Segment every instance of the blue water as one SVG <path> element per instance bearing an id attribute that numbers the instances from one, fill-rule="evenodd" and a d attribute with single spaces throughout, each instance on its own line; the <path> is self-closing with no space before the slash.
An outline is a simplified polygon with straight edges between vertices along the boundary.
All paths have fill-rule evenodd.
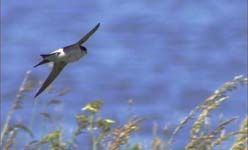
<path id="1" fill-rule="evenodd" d="M 118 1 L 113 0 L 103 1 L 86 1 L 48 0 L 38 1 L 24 0 L 20 1 L 14 0 L 10 1 L 4 0 L 1 5 L 1 115 L 1 122 L 5 119 L 6 114 L 25 75 L 26 71 L 31 69 L 33 78 L 44 81 L 50 70 L 45 66 L 35 69 L 31 68 L 41 59 L 39 54 L 46 53 L 70 44 L 78 40 L 100 21 L 101 25 L 99 29 L 85 44 L 88 50 L 88 54 L 84 59 L 67 66 L 53 84 L 56 89 L 70 88 L 70 92 L 65 97 L 56 97 L 56 94 L 42 94 L 39 98 L 40 103 L 55 97 L 63 101 L 63 105 L 49 108 L 51 112 L 59 114 L 63 111 L 62 125 L 65 129 L 65 135 L 70 134 L 76 126 L 74 115 L 78 114 L 83 105 L 93 100 L 100 99 L 104 101 L 102 116 L 118 120 L 119 124 L 124 123 L 128 118 L 128 99 L 133 99 L 132 114 L 146 118 L 139 133 L 134 135 L 133 141 L 140 141 L 144 143 L 151 143 L 153 122 L 158 122 L 160 133 L 165 125 L 176 125 L 195 106 L 199 104 L 226 81 L 231 80 L 235 75 L 247 74 L 247 29 L 246 2 L 241 0 L 231 1 L 217 0 L 201 1 L 177 1 L 173 0 L 161 1 Z M 245 107 L 247 99 L 245 89 L 239 89 L 233 94 L 231 99 L 223 104 L 220 110 L 226 118 L 233 116 L 240 116 L 235 124 L 237 128 L 245 114 Z M 30 116 L 34 102 L 33 96 L 40 86 L 36 85 L 34 90 L 26 96 L 23 109 L 19 111 L 13 122 L 21 122 L 30 121 Z M 48 123 L 40 124 L 40 119 L 38 114 L 33 128 L 37 139 L 55 128 L 51 126 L 43 127 Z M 189 131 L 185 129 L 178 137 L 177 148 L 184 147 Z M 44 108 L 37 108 L 37 112 L 44 111 Z"/>

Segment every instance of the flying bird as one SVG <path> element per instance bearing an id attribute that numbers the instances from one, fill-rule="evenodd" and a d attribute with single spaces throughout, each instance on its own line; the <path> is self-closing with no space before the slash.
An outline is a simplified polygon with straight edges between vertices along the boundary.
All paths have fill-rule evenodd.
<path id="1" fill-rule="evenodd" d="M 53 68 L 51 72 L 39 90 L 35 95 L 35 97 L 36 97 L 42 93 L 55 79 L 60 73 L 63 69 L 68 63 L 74 62 L 78 60 L 87 54 L 87 48 L 81 45 L 88 40 L 96 31 L 99 28 L 100 24 L 99 22 L 94 28 L 90 31 L 81 39 L 77 42 L 73 44 L 59 49 L 52 52 L 48 54 L 43 54 L 39 55 L 44 59 L 36 65 L 33 67 L 36 67 L 46 63 L 53 62 Z"/>

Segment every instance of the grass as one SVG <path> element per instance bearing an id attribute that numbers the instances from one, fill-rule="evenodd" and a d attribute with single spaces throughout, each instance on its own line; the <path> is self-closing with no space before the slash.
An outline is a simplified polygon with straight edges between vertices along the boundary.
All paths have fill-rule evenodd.
<path id="1" fill-rule="evenodd" d="M 248 117 L 246 116 L 240 126 L 236 131 L 229 131 L 227 127 L 233 125 L 233 123 L 238 117 L 232 117 L 228 119 L 217 122 L 215 126 L 210 127 L 208 121 L 213 113 L 217 109 L 226 101 L 230 100 L 228 93 L 240 86 L 247 85 L 248 81 L 247 77 L 241 76 L 237 76 L 232 80 L 227 82 L 221 87 L 214 91 L 212 95 L 211 95 L 199 105 L 189 112 L 189 114 L 175 126 L 172 132 L 167 132 L 165 131 L 169 138 L 161 138 L 157 133 L 157 126 L 155 123 L 153 130 L 153 138 L 150 145 L 141 142 L 137 143 L 130 142 L 132 139 L 132 135 L 141 128 L 141 124 L 147 120 L 141 117 L 135 117 L 130 113 L 129 118 L 123 125 L 116 126 L 117 122 L 110 118 L 101 118 L 101 109 L 103 106 L 103 102 L 99 100 L 92 101 L 82 107 L 82 109 L 79 114 L 74 117 L 78 127 L 72 133 L 71 138 L 66 141 L 62 134 L 67 131 L 61 127 L 60 123 L 54 118 L 54 114 L 49 113 L 48 107 L 53 107 L 62 104 L 63 102 L 57 99 L 48 100 L 46 104 L 42 106 L 36 101 L 28 124 L 22 123 L 16 123 L 13 116 L 20 109 L 22 109 L 26 93 L 31 91 L 35 83 L 31 76 L 31 71 L 27 71 L 23 81 L 8 113 L 5 121 L 1 130 L 1 148 L 4 150 L 20 149 L 17 145 L 21 130 L 28 135 L 32 140 L 26 142 L 23 146 L 25 150 L 41 150 L 45 149 L 58 150 L 71 150 L 80 149 L 78 142 L 80 140 L 82 134 L 88 134 L 91 142 L 90 146 L 92 150 L 100 150 L 104 149 L 115 150 L 125 149 L 130 150 L 140 150 L 148 148 L 154 150 L 167 150 L 172 149 L 177 140 L 177 136 L 184 128 L 187 124 L 191 126 L 190 133 L 187 144 L 183 148 L 187 150 L 202 150 L 221 149 L 222 145 L 227 141 L 232 142 L 230 149 L 235 150 L 243 150 L 248 149 Z M 35 135 L 35 131 L 32 131 L 34 121 L 37 116 L 41 116 L 45 120 L 53 124 L 54 130 L 44 135 L 39 139 L 34 140 Z M 127 113 L 131 111 L 134 107 L 131 99 L 127 101 L 129 106 Z M 62 97 L 70 91 L 66 88 L 57 94 Z M 44 107 L 43 112 L 37 112 L 36 107 Z M 52 86 L 48 90 L 48 92 L 54 91 L 53 90 Z"/>

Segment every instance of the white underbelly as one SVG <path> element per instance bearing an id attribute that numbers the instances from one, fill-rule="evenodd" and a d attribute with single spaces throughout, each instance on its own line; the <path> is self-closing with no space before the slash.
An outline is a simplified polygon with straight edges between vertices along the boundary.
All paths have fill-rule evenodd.
<path id="1" fill-rule="evenodd" d="M 59 53 L 59 55 L 52 55 L 49 59 L 51 60 L 49 61 L 58 62 L 63 61 L 68 63 L 77 61 L 78 60 L 83 56 L 86 54 L 79 48 L 81 47 L 75 47 L 70 49 L 64 50 L 62 48 L 55 51 L 52 53 Z"/>

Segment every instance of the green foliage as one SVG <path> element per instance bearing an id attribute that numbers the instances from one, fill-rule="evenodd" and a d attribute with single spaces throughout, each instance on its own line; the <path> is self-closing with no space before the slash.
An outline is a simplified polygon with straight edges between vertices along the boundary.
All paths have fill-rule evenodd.
<path id="1" fill-rule="evenodd" d="M 77 115 L 76 118 L 78 126 L 80 129 L 85 129 L 88 125 L 89 127 L 90 121 L 89 119 L 88 116 L 82 115 Z"/>
<path id="2" fill-rule="evenodd" d="M 77 133 L 83 129 L 88 129 L 85 131 L 87 131 L 91 134 L 92 140 L 93 146 L 92 144 L 93 150 L 96 150 L 100 148 L 100 143 L 111 129 L 112 124 L 116 122 L 110 119 L 99 119 L 97 120 L 96 118 L 97 112 L 98 114 L 102 106 L 102 101 L 94 101 L 90 103 L 85 105 L 82 109 L 82 110 L 86 112 L 85 115 L 77 115 L 76 117 L 79 127 L 77 131 Z M 94 131 L 95 127 L 98 131 L 98 133 L 97 133 Z M 87 113 L 88 112 L 90 113 Z"/>
<path id="3" fill-rule="evenodd" d="M 102 101 L 94 101 L 90 103 L 83 107 L 82 110 L 87 111 L 91 113 L 95 113 L 99 112 L 100 108 L 101 110 L 102 105 Z"/>
<path id="4" fill-rule="evenodd" d="M 99 128 L 102 130 L 100 131 L 106 133 L 110 131 L 112 124 L 116 123 L 115 122 L 114 120 L 108 119 L 100 119 L 102 120 L 98 120 L 97 123 L 98 128 Z"/>
<path id="5" fill-rule="evenodd" d="M 132 150 L 141 150 L 141 146 L 139 144 L 135 144 L 131 149 Z"/>
<path id="6" fill-rule="evenodd" d="M 60 141 L 61 135 L 61 131 L 55 131 L 51 133 L 50 133 L 41 139 L 40 143 L 44 144 L 45 143 L 49 143 L 50 145 L 50 149 L 53 150 L 59 150 L 64 149 Z"/>

